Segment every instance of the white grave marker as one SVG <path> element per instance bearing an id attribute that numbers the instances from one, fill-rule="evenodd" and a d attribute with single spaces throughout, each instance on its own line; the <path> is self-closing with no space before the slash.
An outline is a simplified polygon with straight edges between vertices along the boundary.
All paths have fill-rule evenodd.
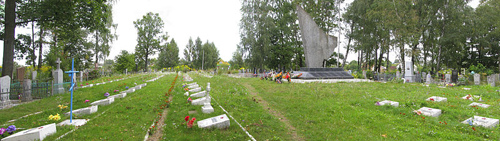
<path id="1" fill-rule="evenodd" d="M 46 137 L 56 132 L 56 125 L 57 124 L 54 123 L 50 124 L 39 127 L 21 131 L 2 139 L 2 141 L 27 141 L 42 140 Z"/>
<path id="2" fill-rule="evenodd" d="M 190 97 L 204 97 L 206 95 L 206 91 L 200 91 L 202 92 L 198 92 L 190 95 L 192 96 Z"/>
<path id="3" fill-rule="evenodd" d="M 437 117 L 440 116 L 441 112 L 441 110 L 439 109 L 430 108 L 426 107 L 423 107 L 418 110 L 419 111 L 424 115 L 433 117 Z"/>
<path id="4" fill-rule="evenodd" d="M 486 117 L 475 116 L 473 117 L 468 119 L 462 122 L 462 123 L 467 124 L 471 124 L 468 122 L 470 122 L 475 126 L 481 126 L 487 128 L 491 128 L 496 127 L 499 123 L 499 119 L 486 118 Z"/>
<path id="5" fill-rule="evenodd" d="M 208 129 L 212 128 L 223 129 L 228 128 L 230 125 L 230 121 L 226 114 L 222 114 L 224 115 L 218 115 L 220 116 L 213 117 L 199 121 L 197 123 L 199 128 L 203 128 Z"/>
<path id="6" fill-rule="evenodd" d="M 188 86 L 189 89 L 196 88 L 200 86 L 197 84 L 192 85 Z"/>
<path id="7" fill-rule="evenodd" d="M 399 106 L 399 102 L 391 101 L 387 100 L 382 101 L 377 103 L 379 104 L 375 104 L 381 106 L 386 105 L 390 105 L 396 107 L 397 107 Z"/>
<path id="8" fill-rule="evenodd" d="M 92 102 L 91 105 L 108 105 L 114 102 L 114 98 L 112 97 L 108 97 L 108 98 Z"/>
<path id="9" fill-rule="evenodd" d="M 197 92 L 201 91 L 201 87 L 197 87 L 199 88 L 191 89 L 190 88 L 189 92 Z"/>
<path id="10" fill-rule="evenodd" d="M 202 112 L 205 113 L 210 113 L 214 112 L 214 108 L 212 107 L 210 103 L 205 103 L 203 107 L 202 108 Z"/>
<path id="11" fill-rule="evenodd" d="M 127 93 L 120 93 L 122 94 L 118 94 L 107 97 L 109 98 L 122 98 L 126 97 Z"/>
<path id="12" fill-rule="evenodd" d="M 433 97 L 429 97 L 429 98 L 425 100 L 428 101 L 443 102 L 445 102 L 447 101 L 447 98 L 435 96 L 431 96 Z"/>
<path id="13" fill-rule="evenodd" d="M 209 97 L 204 97 L 197 99 L 196 99 L 191 102 L 193 106 L 194 105 L 204 105 L 204 103 L 210 103 L 211 102 L 211 98 L 208 96 Z"/>
<path id="14" fill-rule="evenodd" d="M 476 106 L 484 108 L 487 108 L 491 105 L 479 103 L 474 102 L 469 105 L 470 106 Z"/>
<path id="15" fill-rule="evenodd" d="M 462 99 L 467 100 L 473 101 L 475 99 L 479 99 L 480 97 L 476 95 L 467 95 L 463 97 L 462 98 Z"/>
<path id="16" fill-rule="evenodd" d="M 75 115 L 86 114 L 90 114 L 94 113 L 98 111 L 98 107 L 99 106 L 96 105 L 88 107 L 75 110 L 73 110 L 73 114 Z M 66 113 L 64 114 L 68 116 L 70 115 L 70 112 L 68 112 Z"/>

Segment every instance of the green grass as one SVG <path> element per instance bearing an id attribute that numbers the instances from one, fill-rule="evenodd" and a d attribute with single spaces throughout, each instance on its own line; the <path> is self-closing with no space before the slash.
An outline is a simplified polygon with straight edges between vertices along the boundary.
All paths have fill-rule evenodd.
<path id="1" fill-rule="evenodd" d="M 5 126 L 12 125 L 16 125 L 17 128 L 27 129 L 44 125 L 52 123 L 58 123 L 66 119 L 69 119 L 69 116 L 64 116 L 63 113 L 69 112 L 70 102 L 70 93 L 65 93 L 63 94 L 55 95 L 50 97 L 38 100 L 13 107 L 8 109 L 4 109 L 0 110 L 0 123 Z M 147 80 L 156 77 L 156 75 L 144 75 L 142 76 L 136 77 L 106 84 L 92 87 L 88 88 L 80 89 L 74 91 L 73 109 L 77 109 L 86 107 L 90 106 L 90 103 L 97 100 L 104 99 L 104 93 L 108 91 L 111 95 L 118 94 L 113 92 L 114 90 L 118 90 L 122 91 L 125 90 L 125 86 L 134 86 L 133 82 L 138 82 L 142 80 Z M 58 121 L 53 121 L 48 119 L 49 115 L 55 115 L 60 114 L 62 119 Z M 41 111 L 42 113 L 34 115 L 29 116 L 25 118 L 21 118 L 19 117 Z M 62 110 L 57 107 L 59 104 L 68 106 L 68 108 Z M 73 118 L 88 118 L 93 116 L 91 115 L 75 117 Z M 104 110 L 109 107 L 103 106 L 99 106 L 99 111 Z M 14 122 L 7 122 L 13 119 L 19 119 Z M 90 100 L 89 103 L 84 103 L 85 100 Z"/>
<path id="2" fill-rule="evenodd" d="M 188 97 L 184 95 L 182 76 L 179 76 L 172 92 L 173 99 L 170 104 L 163 128 L 162 140 L 246 140 L 250 139 L 238 125 L 231 119 L 231 126 L 227 129 L 199 129 L 195 123 L 194 128 L 187 128 L 184 120 L 184 116 L 196 117 L 197 121 L 218 115 L 225 114 L 218 104 L 223 107 L 257 140 L 294 140 L 289 131 L 289 127 L 263 107 L 250 93 L 255 93 L 269 104 L 270 108 L 280 112 L 296 130 L 299 137 L 305 140 L 461 140 L 494 140 L 500 138 L 498 127 L 492 129 L 477 127 L 475 132 L 469 125 L 459 123 L 475 115 L 499 119 L 499 107 L 500 96 L 495 87 L 485 86 L 466 86 L 473 89 L 468 91 L 464 90 L 460 87 L 440 88 L 434 85 L 427 87 L 420 84 L 380 83 L 333 83 L 279 84 L 255 78 L 232 78 L 224 76 L 216 76 L 209 78 L 192 73 L 188 74 L 205 90 L 207 82 L 211 83 L 214 113 L 206 114 L 201 112 L 201 106 L 194 106 L 186 102 Z M 171 74 L 149 84 L 145 87 L 133 93 L 128 93 L 124 99 L 116 99 L 112 105 L 100 106 L 97 113 L 78 117 L 91 119 L 87 124 L 65 136 L 62 140 L 143 140 L 149 126 L 157 119 L 158 110 L 160 105 L 164 104 L 165 95 L 176 74 Z M 69 105 L 69 94 L 63 94 L 36 101 L 0 111 L 0 124 L 6 124 L 8 120 L 15 119 L 34 112 L 44 111 L 40 114 L 21 119 L 13 123 L 20 128 L 32 128 L 56 122 L 47 119 L 50 114 L 64 114 L 69 109 L 61 110 L 57 108 L 58 104 Z M 92 101 L 103 99 L 103 94 L 107 91 L 111 93 L 115 89 L 124 90 L 123 82 L 131 87 L 133 83 L 143 84 L 142 80 L 153 79 L 157 75 L 143 75 L 117 82 L 109 83 L 75 91 L 74 109 L 89 107 L 83 102 L 86 98 Z M 485 103 L 493 106 L 485 109 L 481 108 L 469 107 L 471 101 L 460 99 L 467 94 L 481 95 Z M 438 118 L 415 115 L 412 111 L 423 107 L 437 108 L 443 111 L 442 115 Z M 53 140 L 75 128 L 68 126 L 57 127 L 57 134 L 50 136 L 46 140 Z M 383 106 L 375 106 L 376 102 L 386 99 L 400 102 L 399 107 Z M 448 98 L 448 102 L 428 102 L 424 100 L 431 96 L 440 96 Z M 63 115 L 61 120 L 56 123 L 69 118 Z M 188 111 L 197 111 L 189 115 Z M 246 88 L 253 87 L 252 91 Z"/>

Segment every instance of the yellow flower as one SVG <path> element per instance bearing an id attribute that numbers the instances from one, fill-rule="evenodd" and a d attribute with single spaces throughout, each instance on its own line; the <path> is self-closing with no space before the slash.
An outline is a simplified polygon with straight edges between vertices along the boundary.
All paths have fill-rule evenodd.
<path id="1" fill-rule="evenodd" d="M 54 115 L 50 115 L 49 117 L 49 120 L 53 120 L 57 121 L 61 119 L 60 115 L 58 114 Z"/>
<path id="2" fill-rule="evenodd" d="M 61 109 L 64 109 L 68 107 L 63 105 L 59 105 L 57 106 Z"/>

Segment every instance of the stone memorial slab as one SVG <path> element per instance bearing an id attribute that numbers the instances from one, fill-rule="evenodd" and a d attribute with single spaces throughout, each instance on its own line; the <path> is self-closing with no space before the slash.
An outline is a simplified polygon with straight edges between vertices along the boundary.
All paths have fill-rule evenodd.
<path id="1" fill-rule="evenodd" d="M 0 108 L 6 108 L 10 107 L 12 103 L 11 102 L 9 98 L 10 90 L 10 86 L 11 80 L 9 76 L 8 75 L 6 76 L 0 77 Z"/>
<path id="2" fill-rule="evenodd" d="M 37 77 L 37 71 L 32 71 L 32 76 L 31 74 L 32 78 L 31 80 L 35 81 Z"/>
<path id="3" fill-rule="evenodd" d="M 480 85 L 480 75 L 478 74 L 474 74 L 474 81 L 475 85 Z"/>
<path id="4" fill-rule="evenodd" d="M 471 124 L 475 126 L 481 126 L 487 128 L 492 128 L 496 127 L 499 123 L 499 119 L 488 118 L 479 116 L 474 116 L 462 122 L 464 124 Z"/>
<path id="5" fill-rule="evenodd" d="M 451 74 L 445 74 L 445 82 L 447 83 L 451 83 Z"/>
<path id="6" fill-rule="evenodd" d="M 471 88 L 462 88 L 465 90 L 471 90 Z"/>
<path id="7" fill-rule="evenodd" d="M 108 105 L 114 102 L 114 98 L 112 97 L 108 97 L 108 98 L 92 102 L 91 105 L 99 105 L 103 106 L 104 105 Z"/>
<path id="8" fill-rule="evenodd" d="M 441 110 L 439 109 L 430 108 L 426 107 L 423 107 L 418 110 L 419 111 L 424 115 L 434 117 L 439 117 L 441 114 Z"/>
<path id="9" fill-rule="evenodd" d="M 432 82 L 432 76 L 429 74 L 427 74 L 426 79 L 426 84 L 431 84 Z"/>
<path id="10" fill-rule="evenodd" d="M 390 105 L 396 107 L 400 106 L 399 105 L 399 102 L 391 101 L 387 100 L 383 100 L 385 101 L 377 102 L 379 103 L 375 105 L 381 106 L 386 105 Z"/>
<path id="11" fill-rule="evenodd" d="M 33 100 L 31 92 L 32 90 L 32 81 L 29 79 L 25 79 L 23 82 L 23 94 L 21 96 L 21 101 L 24 102 L 31 101 Z"/>
<path id="12" fill-rule="evenodd" d="M 433 97 L 429 97 L 429 98 L 425 100 L 428 101 L 443 102 L 445 102 L 447 101 L 447 98 L 435 96 L 431 96 Z"/>
<path id="13" fill-rule="evenodd" d="M 185 96 L 189 96 L 189 92 L 185 92 L 184 94 Z"/>
<path id="14" fill-rule="evenodd" d="M 480 98 L 480 96 L 474 95 L 467 95 L 463 97 L 462 98 L 462 99 L 467 100 L 473 101 L 475 99 L 479 100 Z"/>
<path id="15" fill-rule="evenodd" d="M 88 107 L 75 110 L 73 110 L 73 114 L 76 115 L 85 115 L 94 113 L 98 111 L 98 107 L 97 105 L 93 105 L 93 106 Z M 69 116 L 70 114 L 70 112 L 65 113 L 66 116 Z"/>
<path id="16" fill-rule="evenodd" d="M 414 67 L 412 62 L 406 62 L 405 65 L 405 82 L 409 82 L 410 83 L 414 82 Z"/>
<path id="17" fill-rule="evenodd" d="M 19 67 L 21 68 L 17 68 L 17 80 L 19 81 L 23 81 L 25 77 L 26 69 L 25 67 Z"/>
<path id="18" fill-rule="evenodd" d="M 187 86 L 198 85 L 197 82 L 192 82 L 194 83 L 187 84 Z"/>
<path id="19" fill-rule="evenodd" d="M 186 86 L 190 89 L 191 89 L 199 87 L 199 86 L 200 85 L 196 84 L 194 85 Z"/>
<path id="20" fill-rule="evenodd" d="M 204 103 L 204 106 L 202 108 L 202 112 L 205 113 L 210 113 L 214 112 L 214 108 L 212 107 L 210 103 Z"/>
<path id="21" fill-rule="evenodd" d="M 366 73 L 366 71 L 364 69 L 362 72 L 364 79 L 368 79 Z"/>
<path id="22" fill-rule="evenodd" d="M 396 71 L 396 78 L 399 80 L 401 77 L 400 71 Z"/>
<path id="23" fill-rule="evenodd" d="M 198 92 L 190 95 L 192 97 L 204 97 L 206 95 L 206 91 L 200 91 L 202 92 Z"/>
<path id="24" fill-rule="evenodd" d="M 210 103 L 211 102 L 211 98 L 208 96 L 209 97 L 204 97 L 197 99 L 196 99 L 191 102 L 193 106 L 194 105 L 204 105 L 204 103 Z"/>
<path id="25" fill-rule="evenodd" d="M 114 95 L 108 97 L 111 98 L 111 97 L 116 99 L 117 98 L 123 98 L 127 96 L 127 93 L 121 93 L 119 94 Z"/>
<path id="26" fill-rule="evenodd" d="M 201 87 L 197 87 L 199 88 L 190 89 L 189 92 L 197 92 L 201 91 Z"/>
<path id="27" fill-rule="evenodd" d="M 70 120 L 68 120 L 70 119 L 66 120 L 62 122 L 57 124 L 59 126 L 64 126 L 68 125 L 75 126 L 81 126 L 87 123 L 88 119 L 73 119 L 70 124 Z"/>
<path id="28" fill-rule="evenodd" d="M 451 78 L 451 82 L 453 83 L 457 83 L 458 79 L 458 71 L 456 70 L 452 70 Z"/>
<path id="29" fill-rule="evenodd" d="M 64 72 L 60 68 L 60 64 L 61 62 L 59 58 L 58 58 L 56 62 L 57 64 L 57 68 L 56 70 L 51 73 L 53 73 L 54 81 L 54 94 L 57 94 L 64 93 L 65 90 L 64 89 L 63 85 L 64 81 L 63 80 L 63 76 Z"/>
<path id="30" fill-rule="evenodd" d="M 226 114 L 222 114 L 224 115 L 221 115 L 205 119 L 197 122 L 198 127 L 200 128 L 209 129 L 213 128 L 222 129 L 228 128 L 230 125 L 230 121 Z"/>
<path id="31" fill-rule="evenodd" d="M 496 86 L 495 83 L 496 82 L 495 77 L 494 75 L 489 75 L 491 76 L 487 76 L 487 81 L 490 86 L 495 87 Z"/>
<path id="32" fill-rule="evenodd" d="M 57 124 L 54 123 L 50 124 L 42 126 L 35 128 L 33 128 L 26 130 L 21 131 L 14 134 L 6 137 L 1 140 L 3 141 L 27 141 L 42 140 L 46 137 L 54 133 L 56 133 L 57 129 L 56 130 L 56 125 Z"/>
<path id="33" fill-rule="evenodd" d="M 475 106 L 485 108 L 487 108 L 491 105 L 479 103 L 474 102 L 469 105 L 470 106 Z"/>

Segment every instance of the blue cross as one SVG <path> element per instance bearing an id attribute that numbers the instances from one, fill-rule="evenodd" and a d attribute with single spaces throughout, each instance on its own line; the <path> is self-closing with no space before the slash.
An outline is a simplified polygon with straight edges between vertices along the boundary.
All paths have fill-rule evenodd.
<path id="1" fill-rule="evenodd" d="M 71 79 L 71 85 L 69 91 L 71 91 L 71 99 L 70 114 L 70 123 L 72 123 L 72 118 L 73 102 L 73 89 L 75 85 L 74 80 L 73 82 L 73 77 L 71 76 L 76 75 L 74 74 L 80 71 L 74 71 L 74 58 L 72 58 L 72 66 L 71 71 L 67 71 L 64 73 L 68 73 Z"/>

